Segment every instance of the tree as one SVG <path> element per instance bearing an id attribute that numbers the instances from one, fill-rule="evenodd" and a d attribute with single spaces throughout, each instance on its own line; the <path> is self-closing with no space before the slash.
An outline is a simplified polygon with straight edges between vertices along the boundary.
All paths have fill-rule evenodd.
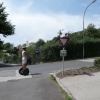
<path id="1" fill-rule="evenodd" d="M 11 52 L 13 54 L 17 54 L 18 56 L 19 49 L 16 47 L 14 47 Z"/>
<path id="2" fill-rule="evenodd" d="M 85 35 L 89 37 L 96 38 L 100 38 L 100 33 L 99 29 L 96 29 L 94 24 L 89 24 L 86 30 L 86 34 Z"/>
<path id="3" fill-rule="evenodd" d="M 3 47 L 3 40 L 2 42 L 0 38 L 0 51 Z"/>
<path id="4" fill-rule="evenodd" d="M 3 7 L 3 3 L 1 3 L 0 6 L 0 35 L 1 33 L 4 37 L 8 37 L 7 36 L 15 34 L 14 32 L 15 28 L 15 26 L 10 23 L 12 22 L 8 21 L 7 22 L 7 17 L 8 15 L 5 11 L 5 7 Z"/>
<path id="5" fill-rule="evenodd" d="M 8 42 L 4 44 L 3 45 L 3 49 L 5 50 L 10 48 L 11 50 L 13 48 L 13 44 L 11 44 Z"/>
<path id="6" fill-rule="evenodd" d="M 36 47 L 39 47 L 44 45 L 45 43 L 43 39 L 39 39 L 36 43 Z"/>
<path id="7" fill-rule="evenodd" d="M 2 48 L 3 50 L 7 50 L 8 53 L 11 53 L 13 46 L 14 45 L 8 42 L 4 44 L 3 43 Z"/>

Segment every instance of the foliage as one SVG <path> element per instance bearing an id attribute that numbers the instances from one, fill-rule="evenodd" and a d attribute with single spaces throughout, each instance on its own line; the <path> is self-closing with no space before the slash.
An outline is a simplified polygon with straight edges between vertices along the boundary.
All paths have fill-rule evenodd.
<path id="1" fill-rule="evenodd" d="M 94 66 L 96 67 L 100 67 L 100 58 L 96 58 L 94 61 Z"/>
<path id="2" fill-rule="evenodd" d="M 0 53 L 0 58 L 2 58 L 2 54 L 3 55 L 1 50 Z"/>
<path id="3" fill-rule="evenodd" d="M 44 45 L 45 43 L 43 39 L 39 39 L 36 43 L 36 47 L 38 47 L 39 49 L 39 47 Z"/>
<path id="4" fill-rule="evenodd" d="M 52 62 L 56 61 L 61 60 L 61 57 L 58 57 L 58 56 L 60 53 L 61 46 L 57 43 L 59 42 L 53 44 L 53 41 L 49 42 L 51 41 L 46 42 L 46 44 L 42 47 L 40 49 L 40 57 L 42 62 Z"/>
<path id="5" fill-rule="evenodd" d="M 0 50 L 4 49 L 3 48 L 3 41 L 0 40 Z"/>
<path id="6" fill-rule="evenodd" d="M 32 46 L 27 47 L 27 50 L 26 50 L 29 56 L 31 57 L 31 62 L 32 60 L 31 64 L 35 64 L 36 62 L 36 57 L 35 50 L 36 48 Z"/>
<path id="7" fill-rule="evenodd" d="M 3 62 L 6 63 L 21 63 L 21 57 L 15 54 L 13 55 L 8 56 L 7 54 L 3 54 L 2 57 Z"/>
<path id="8" fill-rule="evenodd" d="M 3 7 L 3 3 L 1 3 L 0 6 L 0 34 L 1 34 L 5 37 L 9 35 L 12 35 L 16 33 L 14 33 L 15 27 L 15 26 L 10 23 L 12 22 L 8 21 L 7 20 L 8 15 L 5 11 L 5 7 Z"/>
<path id="9" fill-rule="evenodd" d="M 83 39 L 83 32 L 82 31 L 78 31 L 80 32 L 71 33 L 68 35 L 70 39 L 70 42 L 75 42 Z"/>
<path id="10" fill-rule="evenodd" d="M 100 38 L 100 31 L 97 29 L 96 29 L 94 24 L 89 24 L 86 30 L 85 36 L 91 37 L 94 38 Z"/>
<path id="11" fill-rule="evenodd" d="M 7 50 L 7 53 L 11 53 L 12 52 L 13 44 L 12 44 L 8 42 L 6 44 L 5 42 L 2 46 L 2 49 L 5 50 Z"/>
<path id="12" fill-rule="evenodd" d="M 13 48 L 13 44 L 9 43 L 8 41 L 7 43 L 3 44 L 3 49 L 5 50 L 9 48 Z"/>
<path id="13" fill-rule="evenodd" d="M 11 49 L 11 54 L 17 54 L 18 56 L 19 49 L 16 47 L 15 47 Z"/>
<path id="14" fill-rule="evenodd" d="M 35 50 L 35 47 L 31 46 L 27 47 L 27 50 L 28 54 L 32 54 Z"/>

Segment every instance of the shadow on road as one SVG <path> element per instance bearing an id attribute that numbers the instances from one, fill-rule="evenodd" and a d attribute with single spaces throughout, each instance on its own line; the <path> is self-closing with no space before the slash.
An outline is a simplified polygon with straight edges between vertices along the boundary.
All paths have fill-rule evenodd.
<path id="1" fill-rule="evenodd" d="M 33 75 L 41 75 L 43 73 L 33 73 L 35 74 L 30 74 Z"/>
<path id="2" fill-rule="evenodd" d="M 12 67 L 21 66 L 21 64 L 10 64 L 0 63 L 0 68 L 8 67 Z"/>

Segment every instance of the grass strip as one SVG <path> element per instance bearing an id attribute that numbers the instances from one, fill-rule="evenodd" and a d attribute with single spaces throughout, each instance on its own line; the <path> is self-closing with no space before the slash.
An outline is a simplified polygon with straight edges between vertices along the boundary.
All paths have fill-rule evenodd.
<path id="1" fill-rule="evenodd" d="M 51 75 L 51 78 L 54 82 L 55 80 L 55 82 L 59 88 L 65 100 L 73 100 L 68 94 L 65 90 L 62 89 L 62 88 L 58 83 L 55 77 L 53 76 L 55 75 Z"/>

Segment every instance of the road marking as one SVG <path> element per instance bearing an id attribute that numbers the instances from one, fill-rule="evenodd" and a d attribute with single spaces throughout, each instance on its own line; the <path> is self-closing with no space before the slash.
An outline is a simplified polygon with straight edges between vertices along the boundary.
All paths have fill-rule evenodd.
<path id="1" fill-rule="evenodd" d="M 15 80 L 28 78 L 32 78 L 32 75 L 30 74 L 26 76 L 20 75 L 18 70 L 7 70 L 5 71 L 0 71 L 0 82 L 5 82 L 11 80 Z"/>

